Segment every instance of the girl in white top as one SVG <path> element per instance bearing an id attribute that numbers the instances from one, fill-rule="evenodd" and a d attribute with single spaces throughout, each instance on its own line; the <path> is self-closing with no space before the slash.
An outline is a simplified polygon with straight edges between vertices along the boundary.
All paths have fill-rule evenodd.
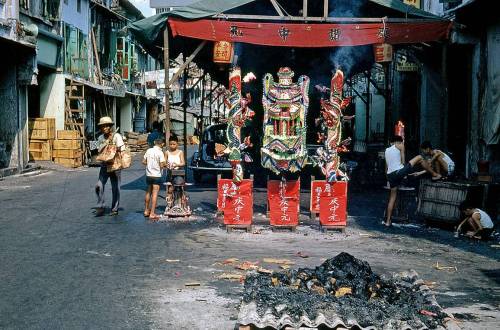
<path id="1" fill-rule="evenodd" d="M 460 205 L 460 210 L 465 214 L 466 218 L 460 224 L 457 228 L 456 237 L 460 233 L 463 225 L 468 224 L 471 230 L 466 233 L 466 236 L 472 237 L 480 239 L 485 239 L 490 235 L 493 230 L 494 226 L 493 222 L 488 214 L 484 211 L 480 209 L 472 207 L 471 203 L 465 202 Z"/>

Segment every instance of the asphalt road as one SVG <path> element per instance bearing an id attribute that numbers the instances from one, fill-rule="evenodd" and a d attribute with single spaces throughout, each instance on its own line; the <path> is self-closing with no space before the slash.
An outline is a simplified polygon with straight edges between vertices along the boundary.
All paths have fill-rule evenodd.
<path id="1" fill-rule="evenodd" d="M 265 190 L 257 188 L 255 206 L 257 229 L 255 233 L 227 233 L 214 219 L 216 191 L 210 184 L 189 187 L 192 206 L 196 213 L 194 220 L 187 222 L 150 223 L 142 217 L 145 184 L 143 168 L 136 162 L 132 168 L 123 172 L 120 214 L 116 217 L 94 218 L 92 212 L 95 201 L 93 190 L 97 177 L 98 168 L 86 168 L 73 170 L 57 169 L 34 176 L 10 177 L 0 182 L 0 329 L 234 329 L 242 287 L 240 283 L 217 279 L 220 274 L 237 272 L 232 266 L 221 263 L 228 258 L 261 262 L 264 257 L 288 258 L 296 264 L 292 267 L 313 266 L 343 250 L 368 261 L 378 273 L 396 272 L 415 269 L 425 281 L 435 282 L 434 288 L 439 303 L 457 316 L 461 326 L 472 329 L 500 329 L 500 253 L 494 242 L 478 242 L 454 238 L 452 233 L 438 229 L 429 229 L 419 225 L 402 226 L 386 231 L 379 223 L 385 200 L 384 191 L 354 192 L 349 199 L 349 227 L 346 234 L 321 234 L 306 215 L 308 201 L 307 194 L 303 193 L 301 225 L 296 233 L 272 232 L 265 226 L 264 211 Z M 457 271 L 435 269 L 436 264 L 457 267 Z M 302 258 L 296 255 L 300 251 L 308 254 L 310 258 Z M 198 282 L 200 286 L 186 287 L 188 282 Z M 110 186 L 106 186 L 107 200 L 110 201 Z M 275 264 L 264 267 L 279 270 Z"/>

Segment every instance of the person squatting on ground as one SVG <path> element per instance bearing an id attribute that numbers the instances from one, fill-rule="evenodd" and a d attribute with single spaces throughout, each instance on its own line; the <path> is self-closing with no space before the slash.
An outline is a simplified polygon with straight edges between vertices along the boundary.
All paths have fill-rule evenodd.
<path id="1" fill-rule="evenodd" d="M 460 206 L 460 211 L 467 217 L 458 225 L 455 236 L 458 237 L 461 233 L 465 232 L 465 236 L 471 237 L 479 239 L 486 239 L 490 236 L 493 231 L 494 225 L 489 215 L 484 211 L 474 207 L 473 204 L 465 200 Z"/>
<path id="2" fill-rule="evenodd" d="M 413 175 L 415 165 L 420 165 L 427 172 L 431 173 L 433 181 L 441 178 L 441 175 L 434 171 L 429 164 L 425 161 L 421 155 L 415 157 L 405 164 L 405 148 L 403 138 L 396 135 L 391 138 L 391 146 L 386 149 L 385 152 L 386 170 L 390 191 L 386 214 L 386 219 L 385 226 L 392 226 L 391 218 L 397 195 L 398 188 L 401 184 L 404 178 L 408 175 Z"/>
<path id="3" fill-rule="evenodd" d="M 164 145 L 164 139 L 155 139 L 153 147 L 148 149 L 143 158 L 142 162 L 146 167 L 146 182 L 148 187 L 145 196 L 145 205 L 144 216 L 149 218 L 150 220 L 155 221 L 161 217 L 155 213 L 156 209 L 158 194 L 162 180 L 162 169 L 167 167 L 165 156 L 162 149 Z"/>
<path id="4" fill-rule="evenodd" d="M 185 165 L 184 154 L 182 150 L 178 150 L 178 140 L 176 136 L 171 136 L 169 140 L 169 147 L 165 154 L 167 161 L 168 174 L 167 177 L 167 181 L 168 190 L 167 188 L 168 197 L 172 198 L 171 197 L 173 191 L 173 187 L 172 183 L 173 179 L 172 174 L 172 170 L 176 170 L 181 168 Z"/>
<path id="5" fill-rule="evenodd" d="M 421 149 L 422 155 L 426 158 L 428 162 L 435 172 L 445 177 L 453 175 L 455 167 L 455 164 L 451 158 L 445 153 L 437 149 L 433 149 L 431 143 L 428 141 L 424 141 L 421 145 Z M 416 175 L 420 175 L 428 172 L 424 170 L 415 174 Z"/>
<path id="6" fill-rule="evenodd" d="M 112 192 L 112 202 L 110 215 L 114 216 L 118 214 L 118 210 L 120 199 L 121 170 L 119 170 L 108 172 L 107 168 L 107 164 L 103 162 L 100 168 L 98 181 L 95 187 L 95 191 L 97 196 L 97 206 L 95 216 L 100 216 L 104 215 L 105 208 L 104 189 L 109 178 L 111 182 Z M 98 152 L 101 153 L 107 145 L 112 144 L 116 145 L 116 152 L 119 153 L 125 149 L 125 145 L 122 137 L 119 133 L 113 132 L 112 126 L 113 128 L 114 123 L 110 117 L 102 117 L 99 121 L 98 126 L 102 134 L 98 138 Z"/>

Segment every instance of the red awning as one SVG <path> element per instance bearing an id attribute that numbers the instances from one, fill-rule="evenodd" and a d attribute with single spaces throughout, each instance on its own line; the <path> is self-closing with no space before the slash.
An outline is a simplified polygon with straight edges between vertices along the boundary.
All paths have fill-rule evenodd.
<path id="1" fill-rule="evenodd" d="M 447 38 L 452 23 L 448 21 L 431 21 L 400 23 L 402 22 L 354 23 L 345 24 L 335 23 L 315 23 L 311 24 L 297 23 L 270 23 L 227 21 L 206 19 L 191 21 L 174 18 L 168 19 L 174 37 L 178 35 L 191 38 L 215 41 L 228 41 L 270 46 L 301 47 L 311 48 L 320 47 L 354 46 L 384 43 L 394 44 L 428 42 L 442 40 Z"/>

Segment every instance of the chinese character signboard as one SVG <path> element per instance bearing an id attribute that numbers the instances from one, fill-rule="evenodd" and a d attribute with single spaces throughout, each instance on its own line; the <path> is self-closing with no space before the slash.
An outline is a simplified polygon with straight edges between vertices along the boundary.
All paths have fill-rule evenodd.
<path id="1" fill-rule="evenodd" d="M 420 9 L 421 8 L 420 6 L 420 2 L 422 1 L 418 0 L 403 0 L 403 1 L 405 4 L 413 6 Z"/>
<path id="2" fill-rule="evenodd" d="M 237 184 L 232 181 L 232 179 L 220 179 L 218 185 L 218 191 L 217 208 L 224 212 L 224 225 L 249 225 L 252 223 L 253 213 L 253 181 L 246 179 Z"/>
<path id="3" fill-rule="evenodd" d="M 214 43 L 213 60 L 216 63 L 223 63 L 227 64 L 232 62 L 233 58 L 234 50 L 233 45 L 231 42 L 223 41 L 218 41 Z"/>
<path id="4" fill-rule="evenodd" d="M 270 224 L 273 226 L 290 226 L 294 227 L 298 225 L 300 205 L 300 181 L 290 181 L 270 180 L 268 183 L 268 200 L 270 220 Z"/>
<path id="5" fill-rule="evenodd" d="M 311 203 L 310 208 L 311 212 L 319 213 L 320 222 L 322 226 L 345 226 L 347 218 L 347 182 L 341 181 L 330 183 L 322 180 L 320 181 L 312 181 L 311 186 Z"/>

